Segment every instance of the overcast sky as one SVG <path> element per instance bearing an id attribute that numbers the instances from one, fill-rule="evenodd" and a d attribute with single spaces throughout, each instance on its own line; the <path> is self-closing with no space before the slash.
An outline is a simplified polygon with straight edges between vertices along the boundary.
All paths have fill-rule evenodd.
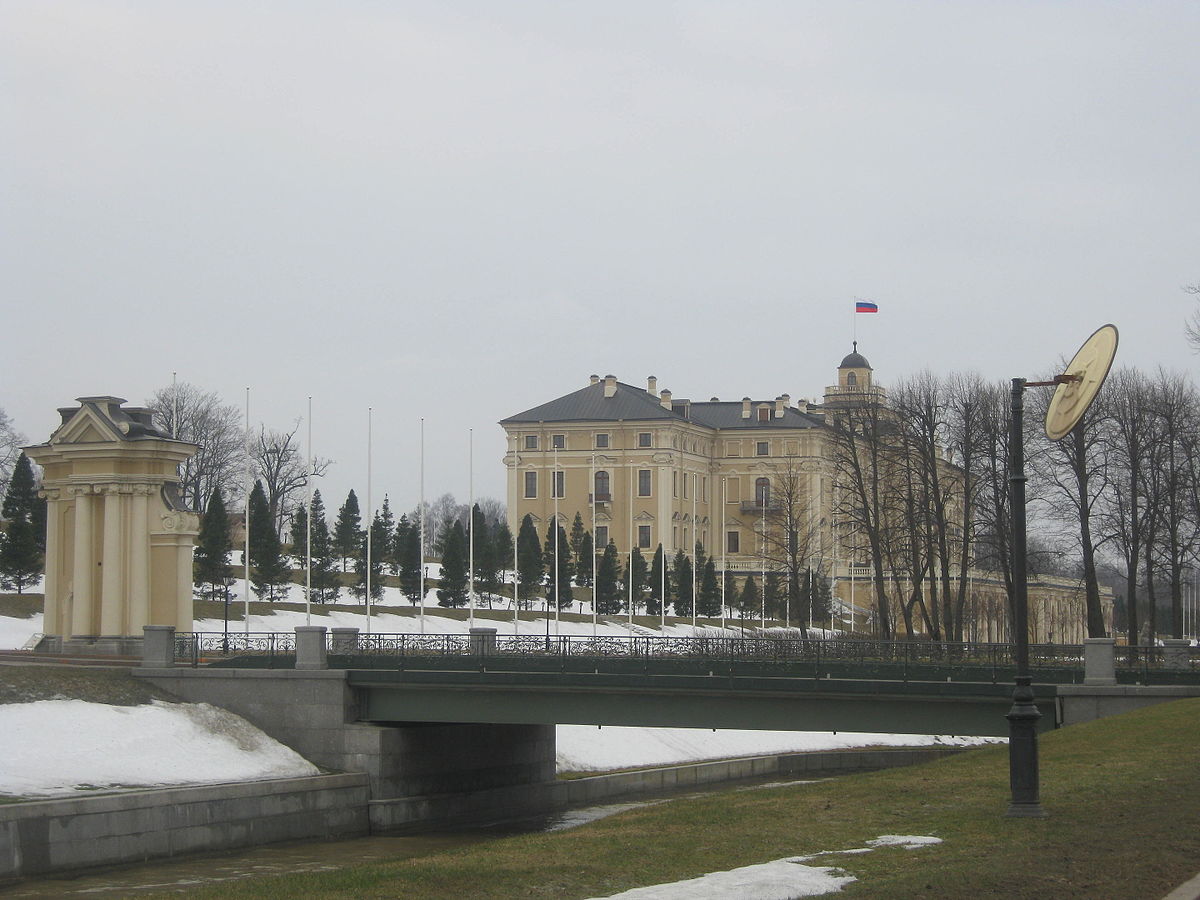
<path id="1" fill-rule="evenodd" d="M 678 398 L 818 397 L 850 345 L 855 296 L 877 301 L 880 314 L 856 317 L 859 345 L 884 385 L 927 366 L 939 373 L 975 368 L 990 380 L 1039 375 L 1105 321 L 1120 327 L 1119 363 L 1195 370 L 1181 328 L 1195 301 L 1180 289 L 1200 280 L 1200 3 L 594 2 L 219 2 L 0 0 L 0 263 L 3 279 L 0 403 L 31 441 L 47 439 L 60 407 L 83 395 L 114 394 L 139 404 L 177 375 L 241 407 L 249 385 L 252 421 L 285 428 L 313 401 L 314 451 L 337 462 L 321 488 L 332 510 L 352 487 L 366 499 L 367 407 L 373 407 L 373 497 L 407 510 L 417 501 L 418 419 L 426 417 L 426 493 L 468 495 L 468 429 L 474 429 L 476 495 L 504 496 L 502 418 L 586 385 L 592 373 L 642 385 L 651 373 Z"/>

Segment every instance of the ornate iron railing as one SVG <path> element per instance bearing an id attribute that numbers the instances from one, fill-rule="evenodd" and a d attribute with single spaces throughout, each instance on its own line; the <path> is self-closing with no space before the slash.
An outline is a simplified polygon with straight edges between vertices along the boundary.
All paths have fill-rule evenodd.
<path id="1" fill-rule="evenodd" d="M 296 638 L 294 632 L 253 632 L 249 633 L 195 632 L 175 632 L 175 656 L 177 660 L 187 662 L 194 666 L 206 661 L 246 658 L 265 660 L 268 667 L 284 667 L 293 664 L 296 651 Z"/>

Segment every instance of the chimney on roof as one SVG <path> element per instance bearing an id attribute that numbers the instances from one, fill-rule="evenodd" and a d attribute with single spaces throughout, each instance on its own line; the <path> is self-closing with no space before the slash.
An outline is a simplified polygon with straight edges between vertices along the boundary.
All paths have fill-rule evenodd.
<path id="1" fill-rule="evenodd" d="M 650 375 L 647 380 L 647 392 L 651 395 L 657 395 L 657 380 L 656 376 Z"/>
<path id="2" fill-rule="evenodd" d="M 774 418 L 782 418 L 786 407 L 786 403 L 782 394 L 775 399 Z"/>
<path id="3" fill-rule="evenodd" d="M 751 397 L 743 397 L 742 402 L 742 406 L 741 419 L 751 419 Z"/>
<path id="4" fill-rule="evenodd" d="M 616 395 L 617 381 L 616 376 L 610 374 L 605 376 L 604 383 L 604 394 L 605 398 L 610 398 Z"/>
<path id="5" fill-rule="evenodd" d="M 660 394 L 660 405 L 667 410 L 672 410 L 672 395 L 671 390 L 663 389 Z"/>
<path id="6" fill-rule="evenodd" d="M 719 402 L 719 397 L 714 396 L 710 398 L 710 402 Z"/>
<path id="7" fill-rule="evenodd" d="M 807 413 L 808 409 L 808 402 L 807 398 L 801 398 L 798 402 L 797 406 L 798 410 L 802 413 Z"/>
<path id="8" fill-rule="evenodd" d="M 590 377 L 590 384 L 596 384 L 601 380 L 597 374 L 592 374 Z"/>

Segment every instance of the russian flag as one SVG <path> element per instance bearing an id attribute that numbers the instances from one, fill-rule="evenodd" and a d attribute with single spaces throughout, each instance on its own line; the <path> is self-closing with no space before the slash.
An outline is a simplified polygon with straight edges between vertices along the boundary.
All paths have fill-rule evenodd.
<path id="1" fill-rule="evenodd" d="M 855 313 L 878 313 L 878 305 L 874 302 L 863 300 L 856 300 Z"/>

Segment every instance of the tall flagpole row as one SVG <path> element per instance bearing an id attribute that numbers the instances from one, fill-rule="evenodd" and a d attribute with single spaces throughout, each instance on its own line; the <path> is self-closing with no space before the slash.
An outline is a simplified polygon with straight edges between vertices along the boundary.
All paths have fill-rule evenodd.
<path id="1" fill-rule="evenodd" d="M 250 497 L 252 489 L 252 476 L 250 446 L 250 419 L 249 415 L 250 389 L 247 385 L 245 393 L 245 427 L 244 450 L 246 461 L 245 477 L 246 481 L 245 490 L 244 552 L 244 633 L 249 636 L 250 608 Z"/>
<path id="2" fill-rule="evenodd" d="M 312 505 L 313 496 L 312 481 L 314 465 L 314 459 L 312 449 L 312 397 L 308 396 L 307 425 L 308 463 L 306 477 L 307 498 L 306 503 L 306 577 L 305 582 L 306 626 L 311 626 L 311 598 L 312 550 L 311 546 L 312 528 Z"/>
<path id="3" fill-rule="evenodd" d="M 366 633 L 371 634 L 372 609 L 371 598 L 372 583 L 371 579 L 372 561 L 372 525 L 373 521 L 372 488 L 372 408 L 368 406 L 367 453 L 367 494 L 366 513 L 367 525 L 366 548 L 365 594 L 366 608 Z"/>

